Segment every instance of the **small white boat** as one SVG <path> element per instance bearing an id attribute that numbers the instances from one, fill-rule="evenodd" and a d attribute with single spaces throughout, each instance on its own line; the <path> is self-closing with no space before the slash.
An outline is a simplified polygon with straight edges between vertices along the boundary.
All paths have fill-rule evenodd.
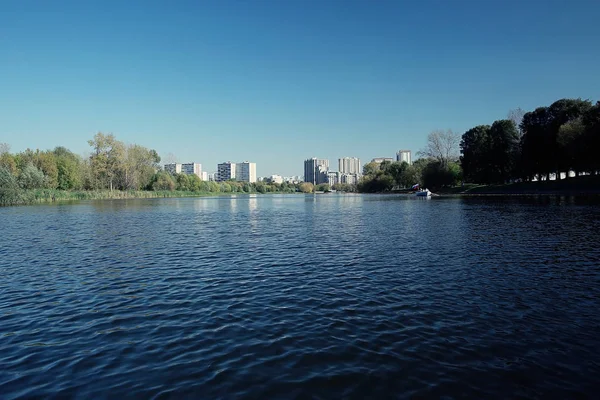
<path id="1" fill-rule="evenodd" d="M 417 197 L 429 197 L 433 194 L 427 189 L 422 189 L 424 190 L 420 190 L 415 193 Z"/>

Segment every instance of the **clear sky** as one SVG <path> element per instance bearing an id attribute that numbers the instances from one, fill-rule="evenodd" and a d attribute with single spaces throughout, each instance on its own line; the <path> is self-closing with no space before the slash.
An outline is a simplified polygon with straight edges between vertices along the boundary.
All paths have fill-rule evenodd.
<path id="1" fill-rule="evenodd" d="M 170 152 L 181 162 L 202 162 L 204 170 L 215 171 L 217 161 L 256 161 L 258 175 L 303 175 L 303 160 L 311 157 L 328 158 L 336 170 L 338 157 L 359 156 L 364 163 L 374 157 L 393 157 L 398 149 L 411 149 L 413 153 L 424 146 L 427 134 L 434 129 L 453 129 L 461 134 L 471 127 L 505 117 L 509 109 L 521 107 L 526 111 L 564 97 L 600 98 L 600 1 L 489 0 L 393 1 L 302 0 L 194 1 L 55 1 L 0 0 L 0 142 L 10 143 L 13 153 L 28 148 L 51 149 L 60 144 L 82 155 L 90 149 L 86 142 L 98 131 L 114 134 L 120 140 L 156 149 L 163 158 Z"/>

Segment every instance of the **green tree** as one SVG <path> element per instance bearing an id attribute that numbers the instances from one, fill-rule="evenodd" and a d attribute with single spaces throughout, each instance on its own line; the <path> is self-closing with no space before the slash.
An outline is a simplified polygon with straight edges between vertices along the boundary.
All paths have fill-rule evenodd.
<path id="1" fill-rule="evenodd" d="M 490 144 L 490 150 L 489 158 L 495 177 L 494 181 L 500 183 L 505 183 L 512 177 L 515 170 L 519 152 L 519 134 L 517 129 L 512 120 L 500 120 L 493 123 L 489 130 Z"/>
<path id="2" fill-rule="evenodd" d="M 386 174 L 382 171 L 378 171 L 377 173 L 368 175 L 364 175 L 359 182 L 357 186 L 357 191 L 365 193 L 372 193 L 388 191 L 392 189 L 394 185 L 394 178 L 390 175 Z"/>
<path id="3" fill-rule="evenodd" d="M 259 193 L 266 193 L 267 191 L 266 184 L 263 182 L 256 182 L 255 185 L 256 191 Z"/>
<path id="4" fill-rule="evenodd" d="M 465 179 L 467 182 L 482 183 L 491 183 L 491 173 L 490 154 L 491 150 L 490 125 L 481 125 L 470 129 L 463 134 L 460 146 L 462 154 L 460 160 Z"/>
<path id="5" fill-rule="evenodd" d="M 82 164 L 80 158 L 64 147 L 59 146 L 55 148 L 53 152 L 55 157 L 57 170 L 57 188 L 63 190 L 81 189 L 83 187 Z"/>
<path id="6" fill-rule="evenodd" d="M 585 168 L 584 166 L 585 171 L 596 174 L 600 171 L 600 157 L 597 156 L 600 154 L 600 101 L 585 112 L 582 117 L 582 121 L 584 125 L 584 135 L 582 139 L 584 149 L 581 155 Z"/>
<path id="7" fill-rule="evenodd" d="M 119 175 L 123 175 L 123 170 L 125 162 L 125 147 L 123 143 L 119 141 L 111 134 L 106 135 L 100 132 L 87 142 L 93 149 L 93 153 L 90 157 L 92 172 L 98 186 L 108 188 L 112 191 L 115 186 L 116 181 Z"/>
<path id="8" fill-rule="evenodd" d="M 415 184 L 423 184 L 423 172 L 426 166 L 435 160 L 428 158 L 421 158 L 418 159 L 404 171 L 401 177 L 402 185 L 404 187 L 410 187 Z"/>
<path id="9" fill-rule="evenodd" d="M 4 166 L 0 165 L 0 205 L 9 205 L 18 204 L 24 202 L 24 194 L 20 189 L 19 184 L 16 177 L 9 169 Z"/>
<path id="10" fill-rule="evenodd" d="M 561 126 L 577 120 L 593 106 L 589 100 L 575 99 L 561 99 L 554 102 L 548 109 L 550 116 L 549 132 L 547 134 L 552 145 L 550 154 L 552 163 L 552 172 L 556 172 L 556 178 L 560 179 L 560 172 L 565 172 L 568 177 L 568 171 L 573 167 L 569 153 L 570 142 L 566 142 L 562 146 L 559 137 L 559 133 Z"/>
<path id="11" fill-rule="evenodd" d="M 551 173 L 555 173 L 557 178 L 560 179 L 560 172 L 567 172 L 572 167 L 571 160 L 568 154 L 569 143 L 559 141 L 559 132 L 562 126 L 581 117 L 589 111 L 592 106 L 590 101 L 578 99 L 559 99 L 548 107 L 540 107 L 533 111 L 525 114 L 521 123 L 521 129 L 523 133 L 521 150 L 522 160 L 521 167 L 528 175 L 544 175 L 548 179 Z"/>
<path id="12" fill-rule="evenodd" d="M 45 177 L 45 187 L 55 189 L 58 185 L 58 174 L 57 161 L 53 152 L 49 151 L 40 152 L 40 150 L 36 151 L 36 156 L 35 163 L 36 167 L 42 171 Z"/>
<path id="13" fill-rule="evenodd" d="M 189 176 L 188 181 L 189 187 L 188 185 L 189 189 L 190 190 L 194 192 L 200 192 L 201 190 L 201 185 L 202 181 L 201 180 L 197 175 L 193 174 Z"/>
<path id="14" fill-rule="evenodd" d="M 162 191 L 166 190 L 171 191 L 175 190 L 176 184 L 172 176 L 168 173 L 163 171 L 159 171 L 155 176 L 155 180 L 152 185 L 153 191 Z"/>
<path id="15" fill-rule="evenodd" d="M 585 126 L 583 122 L 583 118 L 579 117 L 562 125 L 559 129 L 557 137 L 557 143 L 565 158 L 563 165 L 566 165 L 568 170 L 574 170 L 576 175 L 579 175 L 579 173 L 586 170 L 585 155 L 586 151 L 585 134 Z"/>
<path id="16" fill-rule="evenodd" d="M 151 150 L 137 144 L 133 144 L 126 147 L 125 158 L 123 164 L 123 182 L 122 187 L 126 189 L 131 189 L 138 190 L 148 186 L 157 170 L 160 162 L 160 158 L 155 150 Z"/>
<path id="17" fill-rule="evenodd" d="M 18 182 L 20 187 L 24 189 L 30 189 L 43 188 L 45 185 L 45 177 L 42 171 L 37 168 L 33 163 L 29 163 L 21 172 L 19 176 Z"/>
<path id="18" fill-rule="evenodd" d="M 217 182 L 213 181 L 210 181 L 209 184 L 209 191 L 213 193 L 218 193 L 220 190 L 220 186 Z"/>
<path id="19" fill-rule="evenodd" d="M 201 181 L 199 187 L 199 191 L 205 193 L 211 192 L 210 191 L 210 182 L 206 181 Z"/>
<path id="20" fill-rule="evenodd" d="M 365 164 L 363 167 L 363 175 L 373 175 L 378 171 L 380 170 L 380 166 L 378 163 L 374 162 L 372 162 Z"/>
<path id="21" fill-rule="evenodd" d="M 308 182 L 304 182 L 300 184 L 300 191 L 303 193 L 313 193 L 314 191 L 314 186 L 312 183 Z"/>
<path id="22" fill-rule="evenodd" d="M 392 162 L 387 166 L 384 172 L 389 175 L 394 179 L 396 185 L 400 187 L 405 187 L 402 177 L 403 173 L 406 171 L 409 166 L 407 162 Z"/>
<path id="23" fill-rule="evenodd" d="M 177 190 L 182 191 L 189 191 L 191 190 L 190 179 L 190 175 L 182 174 L 184 173 L 180 173 L 175 175 L 176 187 Z"/>
<path id="24" fill-rule="evenodd" d="M 317 191 L 326 192 L 330 192 L 330 186 L 328 183 L 324 183 L 316 186 L 315 190 Z"/>
<path id="25" fill-rule="evenodd" d="M 450 162 L 447 166 L 436 160 L 426 165 L 423 171 L 423 185 L 428 188 L 433 189 L 449 186 L 457 185 L 461 177 L 461 170 L 459 164 L 455 162 Z"/>
<path id="26" fill-rule="evenodd" d="M 548 158 L 548 154 L 551 144 L 546 135 L 548 128 L 550 117 L 548 107 L 537 107 L 534 111 L 526 113 L 523 117 L 520 128 L 523 133 L 521 140 L 521 165 L 522 174 L 525 179 L 529 179 L 534 176 L 549 175 L 551 171 L 551 162 Z"/>
<path id="27" fill-rule="evenodd" d="M 15 162 L 15 157 L 11 154 L 7 152 L 5 153 L 0 154 L 0 167 L 3 167 L 7 169 L 11 174 L 16 175 L 18 170 L 16 160 Z"/>
<path id="28" fill-rule="evenodd" d="M 0 143 L 0 167 L 6 168 L 11 174 L 15 175 L 18 171 L 16 162 L 14 156 L 10 154 L 10 146 L 6 143 Z"/>

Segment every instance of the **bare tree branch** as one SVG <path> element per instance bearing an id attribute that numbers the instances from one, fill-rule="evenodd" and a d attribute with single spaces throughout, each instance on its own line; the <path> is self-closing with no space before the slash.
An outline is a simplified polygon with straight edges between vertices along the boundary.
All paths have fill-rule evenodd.
<path id="1" fill-rule="evenodd" d="M 11 152 L 10 151 L 11 146 L 7 143 L 0 143 L 0 155 Z"/>
<path id="2" fill-rule="evenodd" d="M 458 146 L 460 142 L 460 136 L 449 129 L 447 131 L 437 130 L 432 132 L 428 135 L 426 147 L 416 154 L 437 159 L 442 165 L 447 166 L 449 161 L 454 160 L 458 158 Z"/>
<path id="3" fill-rule="evenodd" d="M 507 119 L 511 120 L 515 125 L 516 126 L 519 133 L 519 137 L 523 136 L 522 135 L 522 131 L 520 127 L 523 117 L 524 116 L 526 112 L 522 109 L 519 106 L 518 108 L 510 110 L 509 111 L 507 115 Z"/>
<path id="4" fill-rule="evenodd" d="M 177 163 L 178 161 L 177 157 L 172 153 L 168 153 L 164 158 L 163 160 L 164 164 L 170 164 Z"/>

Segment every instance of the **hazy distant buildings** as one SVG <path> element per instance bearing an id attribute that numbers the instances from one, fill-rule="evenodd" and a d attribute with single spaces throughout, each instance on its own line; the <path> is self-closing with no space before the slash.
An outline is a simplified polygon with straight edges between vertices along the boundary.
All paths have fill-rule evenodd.
<path id="1" fill-rule="evenodd" d="M 181 173 L 182 164 L 174 163 L 168 163 L 170 164 L 165 164 L 164 167 L 165 172 L 171 173 L 172 174 L 176 174 Z"/>
<path id="2" fill-rule="evenodd" d="M 278 175 L 271 175 L 271 177 L 269 179 L 270 182 L 273 183 L 281 184 L 284 181 L 282 176 Z"/>
<path id="3" fill-rule="evenodd" d="M 169 173 L 174 174 L 178 174 L 182 173 L 188 175 L 195 175 L 202 179 L 203 179 L 201 164 L 192 162 L 193 163 L 182 163 L 184 164 L 176 163 L 170 163 L 164 165 L 164 170 Z"/>
<path id="4" fill-rule="evenodd" d="M 330 186 L 340 183 L 340 172 L 330 171 L 327 174 L 328 182 Z"/>
<path id="5" fill-rule="evenodd" d="M 399 150 L 396 154 L 396 161 L 401 162 L 405 162 L 409 164 L 410 165 L 412 164 L 411 155 L 411 151 L 409 150 Z"/>
<path id="6" fill-rule="evenodd" d="M 339 172 L 343 174 L 362 174 L 360 159 L 355 157 L 346 157 L 338 159 Z"/>
<path id="7" fill-rule="evenodd" d="M 377 158 L 374 158 L 370 161 L 379 164 L 386 161 L 388 162 L 392 162 L 394 161 L 393 158 L 381 157 Z"/>
<path id="8" fill-rule="evenodd" d="M 256 182 L 257 179 L 256 174 L 256 163 L 246 162 L 239 163 L 225 162 L 217 165 L 217 171 L 215 180 L 219 181 L 236 180 L 242 182 Z"/>
<path id="9" fill-rule="evenodd" d="M 312 183 L 316 185 L 324 183 L 328 183 L 329 160 L 313 158 L 304 161 L 304 181 Z"/>
<path id="10" fill-rule="evenodd" d="M 303 181 L 302 177 L 298 176 L 290 176 L 286 177 L 283 177 L 283 181 L 287 183 L 294 183 L 292 184 L 298 183 Z"/>

